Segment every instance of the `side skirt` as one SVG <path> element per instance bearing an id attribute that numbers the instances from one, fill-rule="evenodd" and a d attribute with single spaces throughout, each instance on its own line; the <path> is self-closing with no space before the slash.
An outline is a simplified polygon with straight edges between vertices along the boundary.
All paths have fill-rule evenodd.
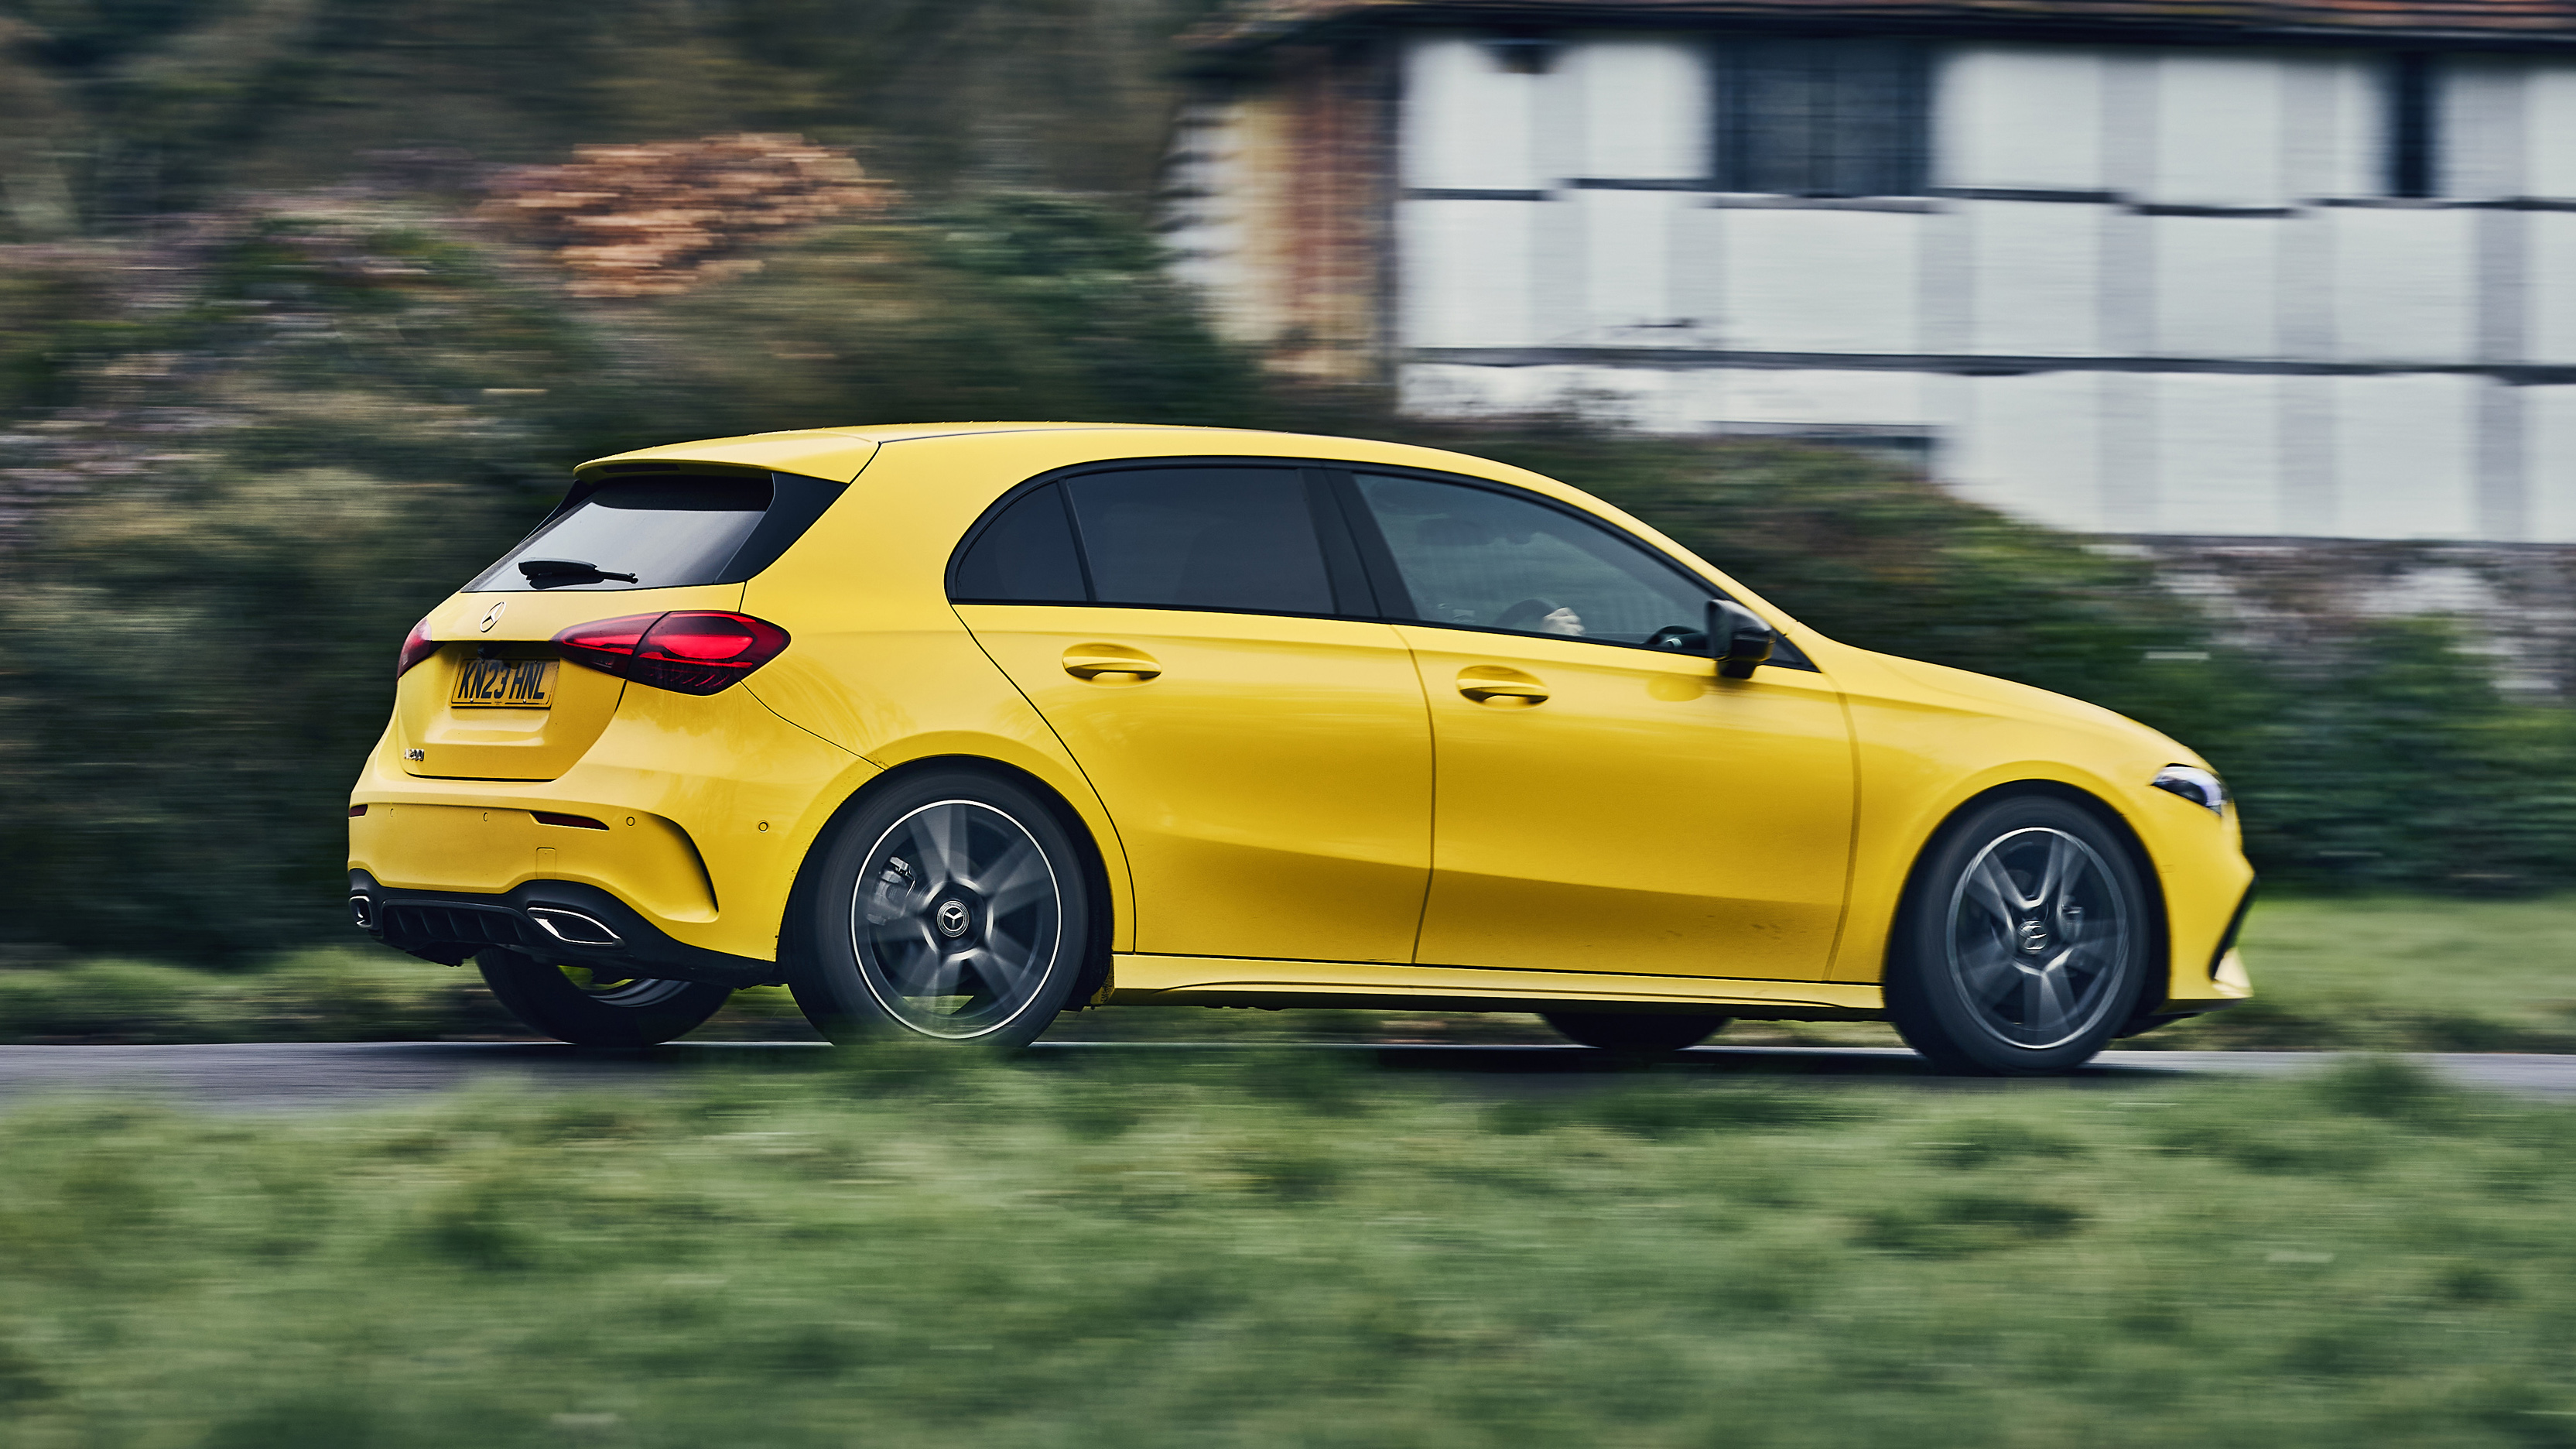
<path id="1" fill-rule="evenodd" d="M 1204 1005 L 1362 1007 L 1470 1011 L 1600 1010 L 1722 1014 L 1750 1020 L 1873 1020 L 1884 1011 L 1878 985 L 1634 974 L 1572 973 L 1456 967 L 1121 954 L 1114 957 L 1109 1004 L 1157 1001 Z"/>

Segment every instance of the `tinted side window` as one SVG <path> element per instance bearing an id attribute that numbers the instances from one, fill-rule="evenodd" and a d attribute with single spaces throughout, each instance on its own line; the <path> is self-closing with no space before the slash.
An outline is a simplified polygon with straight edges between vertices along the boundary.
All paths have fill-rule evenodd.
<path id="1" fill-rule="evenodd" d="M 1644 645 L 1661 629 L 1703 630 L 1712 587 L 1687 578 L 1640 546 L 1607 528 L 1538 503 L 1485 489 L 1408 478 L 1358 474 L 1354 481 L 1380 529 L 1420 621 Z"/>
<path id="2" fill-rule="evenodd" d="M 1083 603 L 1088 599 L 1066 506 L 1058 486 L 1051 485 L 1032 491 L 1009 505 L 975 539 L 957 564 L 951 596 L 962 601 Z"/>
<path id="3" fill-rule="evenodd" d="M 1334 611 L 1334 598 L 1305 479 L 1292 469 L 1182 467 L 1083 475 L 1066 481 L 1097 604 L 1324 614 Z"/>

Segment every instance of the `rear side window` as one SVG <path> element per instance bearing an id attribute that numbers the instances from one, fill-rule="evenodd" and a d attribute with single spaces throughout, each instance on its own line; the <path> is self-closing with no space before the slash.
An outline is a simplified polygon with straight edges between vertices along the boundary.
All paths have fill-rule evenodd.
<path id="1" fill-rule="evenodd" d="M 1098 604 L 1328 614 L 1335 605 L 1304 479 L 1286 469 L 1178 468 L 1088 475 L 1067 482 Z"/>
<path id="2" fill-rule="evenodd" d="M 468 592 L 540 590 L 625 590 L 741 582 L 772 562 L 839 496 L 841 485 L 787 474 L 669 474 L 611 477 L 576 489 L 554 516 L 466 588 Z"/>
<path id="3" fill-rule="evenodd" d="M 1006 507 L 978 536 L 957 562 L 951 596 L 960 601 L 1039 603 L 1086 603 L 1089 598 L 1061 488 L 1051 484 L 1025 494 Z"/>
<path id="4" fill-rule="evenodd" d="M 1015 499 L 974 537 L 955 565 L 950 592 L 959 601 L 1095 603 L 1101 605 L 1320 615 L 1335 612 L 1334 576 L 1318 531 L 1317 508 L 1331 509 L 1319 483 L 1290 468 L 1168 467 L 1086 474 L 1048 485 Z M 1357 585 L 1354 565 L 1345 569 L 1347 590 Z"/>

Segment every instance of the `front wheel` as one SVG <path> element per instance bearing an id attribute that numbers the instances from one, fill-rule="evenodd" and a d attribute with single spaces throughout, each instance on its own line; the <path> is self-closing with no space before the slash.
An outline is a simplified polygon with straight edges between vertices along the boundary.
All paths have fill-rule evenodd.
<path id="1" fill-rule="evenodd" d="M 2153 970 L 2148 899 L 2128 852 L 2095 815 L 2071 802 L 2048 796 L 2013 796 L 1975 809 L 1931 845 L 1900 912 L 1885 985 L 1888 1014 L 1909 1045 L 1947 1071 L 1991 1075 L 2040 1075 L 2070 1071 L 2095 1055 L 2133 1016 Z"/>
<path id="2" fill-rule="evenodd" d="M 537 1032 L 578 1046 L 628 1048 L 658 1045 L 693 1031 L 724 1005 L 732 990 L 720 985 L 675 980 L 619 977 L 609 968 L 560 967 L 516 951 L 495 949 L 478 953 L 475 963 L 495 996 L 520 1021 Z"/>
<path id="3" fill-rule="evenodd" d="M 1025 1046 L 1055 1020 L 1080 980 L 1092 935 L 1091 906 L 1081 857 L 1070 834 L 1044 800 L 1020 785 L 984 773 L 940 771 L 900 779 L 869 797 L 829 835 L 791 918 L 795 944 L 788 972 L 790 990 L 815 1028 L 836 1043 L 906 1036 L 1001 1047 Z"/>

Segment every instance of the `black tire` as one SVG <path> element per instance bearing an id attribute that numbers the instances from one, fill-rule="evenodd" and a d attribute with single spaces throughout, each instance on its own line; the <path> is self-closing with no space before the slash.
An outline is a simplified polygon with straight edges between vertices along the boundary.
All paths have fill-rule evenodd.
<path id="1" fill-rule="evenodd" d="M 515 1017 L 534 1031 L 581 1047 L 630 1048 L 658 1045 L 693 1031 L 724 1005 L 732 989 L 715 984 L 649 979 L 615 979 L 600 971 L 583 971 L 590 984 L 581 984 L 563 968 L 516 951 L 495 949 L 478 953 L 475 962 L 493 993 Z"/>
<path id="2" fill-rule="evenodd" d="M 1005 778 L 973 771 L 941 770 L 900 777 L 871 793 L 828 832 L 790 910 L 786 975 L 798 1005 L 819 1032 L 838 1044 L 908 1036 L 1010 1049 L 1035 1040 L 1067 1005 L 1093 947 L 1094 910 L 1082 853 L 1047 799 Z"/>
<path id="3" fill-rule="evenodd" d="M 1551 1026 L 1574 1042 L 1593 1048 L 1633 1056 L 1663 1056 L 1695 1046 L 1729 1024 L 1730 1018 L 1719 1016 L 1636 1013 L 1565 1013 L 1540 1013 Z"/>
<path id="4" fill-rule="evenodd" d="M 1926 850 L 1899 914 L 1884 982 L 1889 1016 L 1908 1044 L 1945 1071 L 1979 1075 L 2044 1075 L 2068 1072 L 2089 1060 L 2132 1019 L 2153 972 L 2150 900 L 2127 848 L 2093 812 L 2056 795 L 2015 795 L 1975 808 L 1944 831 Z"/>

